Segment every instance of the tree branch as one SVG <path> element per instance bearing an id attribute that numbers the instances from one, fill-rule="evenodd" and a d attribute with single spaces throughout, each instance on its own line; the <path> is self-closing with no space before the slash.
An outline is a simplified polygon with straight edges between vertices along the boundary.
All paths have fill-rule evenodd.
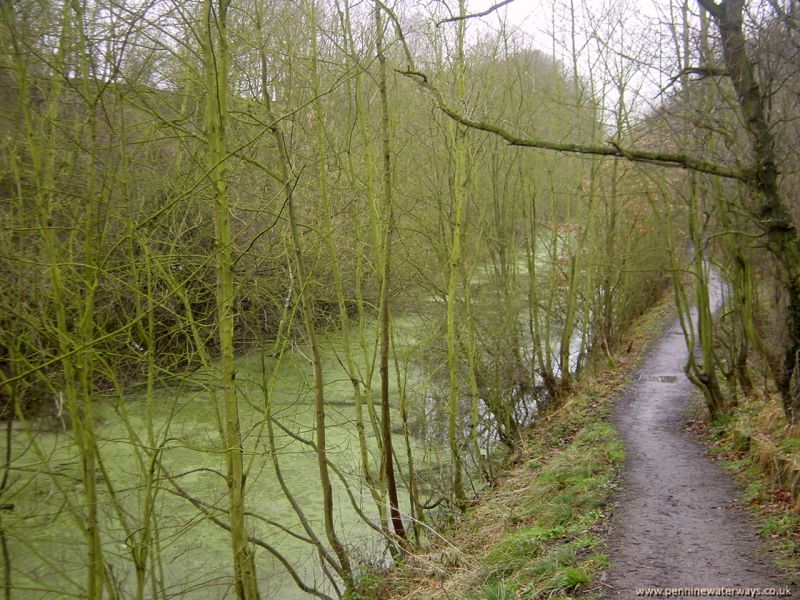
<path id="1" fill-rule="evenodd" d="M 442 26 L 442 24 L 474 18 L 479 18 L 488 15 L 502 7 L 513 2 L 515 0 L 502 0 L 484 11 L 477 13 L 457 16 L 444 19 L 437 22 L 436 27 Z"/>
<path id="2" fill-rule="evenodd" d="M 679 76 L 686 75 L 696 75 L 699 79 L 710 77 L 721 77 L 728 76 L 728 70 L 711 66 L 698 66 L 696 67 L 688 67 L 682 70 L 679 74 Z"/>
<path id="3" fill-rule="evenodd" d="M 719 5 L 713 0 L 698 0 L 698 2 L 702 8 L 712 15 L 717 18 L 722 18 L 724 14 L 726 9 L 724 0 Z"/>
<path id="4" fill-rule="evenodd" d="M 432 95 L 439 109 L 455 121 L 467 127 L 496 135 L 504 139 L 512 146 L 535 148 L 568 153 L 622 158 L 634 162 L 639 162 L 674 168 L 681 168 L 740 181 L 747 184 L 753 184 L 754 174 L 748 169 L 730 167 L 710 162 L 684 154 L 653 151 L 631 148 L 623 148 L 616 144 L 600 145 L 565 143 L 533 138 L 521 137 L 497 125 L 468 118 L 450 107 L 445 101 L 440 91 L 431 84 L 424 73 L 407 70 L 398 72 L 412 79 L 421 87 Z"/>
<path id="5" fill-rule="evenodd" d="M 332 597 L 312 586 L 306 584 L 285 556 L 274 547 L 261 538 L 251 535 L 247 535 L 248 541 L 266 550 L 282 564 L 299 589 L 309 595 L 317 597 L 323 600 L 334 600 Z M 193 496 L 176 483 L 164 466 L 160 466 L 162 473 L 174 489 L 168 490 L 178 496 L 184 498 L 216 525 L 230 533 L 231 528 L 230 524 L 217 516 L 213 511 L 224 512 L 224 510 L 208 504 L 200 499 Z"/>

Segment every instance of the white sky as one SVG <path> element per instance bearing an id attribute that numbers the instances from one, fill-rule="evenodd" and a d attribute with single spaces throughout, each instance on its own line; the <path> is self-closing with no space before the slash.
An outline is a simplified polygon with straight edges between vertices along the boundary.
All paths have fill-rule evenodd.
<path id="1" fill-rule="evenodd" d="M 674 21 L 670 14 L 670 0 L 516 0 L 491 14 L 469 22 L 474 31 L 498 31 L 504 27 L 521 31 L 534 47 L 550 54 L 554 54 L 568 66 L 572 64 L 572 25 L 570 1 L 575 11 L 575 48 L 579 54 L 578 71 L 583 78 L 591 77 L 597 82 L 607 84 L 610 75 L 626 82 L 627 98 L 633 114 L 640 114 L 658 101 L 659 92 L 668 82 L 676 67 L 673 46 L 669 38 L 658 39 L 667 33 L 663 28 L 660 34 L 655 33 L 659 25 Z M 484 11 L 500 0 L 469 0 L 468 10 L 473 13 Z M 603 94 L 606 106 L 614 105 L 619 97 L 618 91 L 607 85 Z M 646 56 L 646 65 L 630 58 Z M 599 40 L 606 41 L 607 47 L 603 49 Z M 692 10 L 697 11 L 696 4 L 691 2 Z"/>
<path id="2" fill-rule="evenodd" d="M 568 26 L 567 20 L 569 13 L 570 0 L 516 0 L 481 19 L 484 27 L 496 28 L 502 19 L 509 26 L 514 26 L 525 32 L 543 50 L 552 50 L 551 32 L 553 28 L 553 13 L 557 14 L 556 25 Z M 644 19 L 657 19 L 660 12 L 668 11 L 669 0 L 572 0 L 578 22 L 586 16 L 598 17 L 610 10 L 618 9 L 620 5 L 628 16 L 636 15 Z M 473 13 L 481 12 L 496 4 L 496 0 L 470 0 L 468 4 L 469 11 Z M 577 23 L 579 28 L 582 23 Z"/>

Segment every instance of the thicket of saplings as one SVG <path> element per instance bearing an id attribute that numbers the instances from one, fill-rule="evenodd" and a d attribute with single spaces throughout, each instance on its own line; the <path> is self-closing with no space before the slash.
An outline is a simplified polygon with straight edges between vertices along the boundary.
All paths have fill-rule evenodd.
<path id="1" fill-rule="evenodd" d="M 5 595 L 162 598 L 185 594 L 257 598 L 284 581 L 302 596 L 333 598 L 364 588 L 364 573 L 436 537 L 434 516 L 458 511 L 497 468 L 494 458 L 513 449 L 537 413 L 563 397 L 581 371 L 611 365 L 631 320 L 651 306 L 672 280 L 690 344 L 695 337 L 688 306 L 697 303 L 701 352 L 686 368 L 717 413 L 730 405 L 718 378 L 747 390 L 749 348 L 767 356 L 779 384 L 786 369 L 766 343 L 754 263 L 772 270 L 777 247 L 759 248 L 764 224 L 752 216 L 760 192 L 738 152 L 752 133 L 740 119 L 736 80 L 692 79 L 691 64 L 716 65 L 724 61 L 706 13 L 694 14 L 684 2 L 681 21 L 660 31 L 677 48 L 661 107 L 644 117 L 636 99 L 649 50 L 645 40 L 627 35 L 624 15 L 613 10 L 584 32 L 567 17 L 563 40 L 586 39 L 557 60 L 506 27 L 483 34 L 463 2 L 410 8 L 346 2 L 158 2 L 132 5 L 87 1 L 44 3 L 23 1 L 2 4 L 0 67 L 0 269 L 0 398 L 6 425 L 0 520 Z M 771 95 L 783 164 L 792 164 L 791 83 Z M 732 289 L 721 338 L 713 321 L 713 260 Z M 774 40 L 773 61 L 758 68 L 787 69 L 786 47 Z M 55 561 L 51 537 L 75 559 Z M 760 25 L 785 26 L 770 13 Z M 537 137 L 512 139 L 508 127 Z"/>

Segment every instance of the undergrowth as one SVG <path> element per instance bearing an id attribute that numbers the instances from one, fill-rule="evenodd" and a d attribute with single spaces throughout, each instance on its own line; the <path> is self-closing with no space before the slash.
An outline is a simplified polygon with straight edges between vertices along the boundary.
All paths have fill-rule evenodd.
<path id="1" fill-rule="evenodd" d="M 560 405 L 540 417 L 527 436 L 515 460 L 492 487 L 481 491 L 474 505 L 441 532 L 441 540 L 418 554 L 411 555 L 373 585 L 369 598 L 462 598 L 470 600 L 512 600 L 520 598 L 567 598 L 590 593 L 600 574 L 609 567 L 603 539 L 616 478 L 625 456 L 620 438 L 607 420 L 613 400 L 620 395 L 639 360 L 660 331 L 670 307 L 663 303 L 633 324 L 628 350 L 608 359 L 612 367 L 580 381 Z"/>
<path id="2" fill-rule="evenodd" d="M 760 533 L 773 552 L 777 552 L 776 562 L 794 578 L 793 584 L 797 584 L 800 571 L 800 441 L 797 428 L 788 425 L 784 416 L 778 395 L 756 392 L 741 400 L 731 414 L 710 424 L 699 406 L 695 409 L 691 427 L 703 437 L 710 447 L 712 457 L 720 462 L 725 469 L 734 474 L 743 489 L 741 499 L 756 515 Z"/>

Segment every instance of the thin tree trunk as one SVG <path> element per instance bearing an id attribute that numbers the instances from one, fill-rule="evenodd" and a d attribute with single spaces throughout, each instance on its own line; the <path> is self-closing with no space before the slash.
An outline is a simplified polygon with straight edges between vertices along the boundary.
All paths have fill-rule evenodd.
<path id="1" fill-rule="evenodd" d="M 56 188 L 55 158 L 56 154 L 56 128 L 63 81 L 60 73 L 54 72 L 50 80 L 45 113 L 39 128 L 35 121 L 28 68 L 22 56 L 21 41 L 17 38 L 16 19 L 13 3 L 2 3 L 2 15 L 12 39 L 14 66 L 19 83 L 20 112 L 23 116 L 26 145 L 31 164 L 30 180 L 36 185 L 36 214 L 44 251 L 44 262 L 50 275 L 50 286 L 56 322 L 56 334 L 63 372 L 63 393 L 64 403 L 74 428 L 73 432 L 81 463 L 83 495 L 87 510 L 84 514 L 70 505 L 72 515 L 81 528 L 87 545 L 86 584 L 86 597 L 93 600 L 102 599 L 105 582 L 105 567 L 97 511 L 98 503 L 94 468 L 96 446 L 85 426 L 91 420 L 91 411 L 87 417 L 85 410 L 92 400 L 91 395 L 83 395 L 90 380 L 80 374 L 81 367 L 92 363 L 85 355 L 91 350 L 85 348 L 77 352 L 73 346 L 81 347 L 73 337 L 67 313 L 79 315 L 80 324 L 77 334 L 85 338 L 94 325 L 90 315 L 83 314 L 81 309 L 92 304 L 87 300 L 83 307 L 69 304 L 63 269 L 63 265 L 73 262 L 71 258 L 62 256 L 62 246 L 51 223 L 53 192 Z M 65 3 L 61 15 L 61 28 L 55 66 L 63 68 L 67 49 L 74 41 L 69 36 L 74 33 L 75 19 L 81 8 L 80 3 Z M 85 234 L 90 234 L 92 218 L 88 217 Z M 63 492 L 60 483 L 54 480 L 55 485 Z M 89 260 L 82 262 L 91 270 Z"/>
<path id="2" fill-rule="evenodd" d="M 384 229 L 382 270 L 379 313 L 381 346 L 380 352 L 381 404 L 381 435 L 383 443 L 383 461 L 390 506 L 390 516 L 393 527 L 397 536 L 404 540 L 406 535 L 399 507 L 396 479 L 394 471 L 389 393 L 390 309 L 389 304 L 391 265 L 391 248 L 394 223 L 392 177 L 386 59 L 384 47 L 384 29 L 380 6 L 376 1 L 375 10 L 376 48 L 379 67 L 379 90 L 381 102 L 381 124 L 383 155 L 384 213 Z"/>
<path id="3" fill-rule="evenodd" d="M 369 490 L 378 510 L 381 527 L 388 533 L 389 529 L 386 501 L 385 479 L 381 468 L 378 472 L 378 481 L 373 477 L 366 437 L 364 407 L 365 403 L 370 425 L 375 436 L 379 454 L 382 453 L 382 438 L 373 396 L 372 385 L 375 363 L 375 347 L 367 335 L 369 327 L 366 304 L 363 293 L 364 269 L 367 258 L 364 248 L 366 244 L 361 238 L 363 230 L 361 218 L 361 205 L 353 211 L 353 223 L 359 248 L 356 260 L 355 287 L 359 338 L 364 364 L 363 395 L 358 381 L 354 381 L 356 424 L 362 467 Z M 344 2 L 344 8 L 340 12 L 350 60 L 355 71 L 353 79 L 353 92 L 356 118 L 363 146 L 364 174 L 364 209 L 367 214 L 375 257 L 376 269 L 378 278 L 382 277 L 380 231 L 376 206 L 377 202 L 375 187 L 376 170 L 373 138 L 370 133 L 369 116 L 365 107 L 367 103 L 364 97 L 363 74 L 357 63 L 358 51 L 353 36 L 348 2 Z M 354 183 L 357 179 L 352 163 L 350 169 Z"/>
<path id="4" fill-rule="evenodd" d="M 319 189 L 323 206 L 324 238 L 333 274 L 339 314 L 339 320 L 342 336 L 344 359 L 344 366 L 353 389 L 357 431 L 362 468 L 367 484 L 374 499 L 380 507 L 380 494 L 372 476 L 370 469 L 364 424 L 363 409 L 364 400 L 351 345 L 350 323 L 345 296 L 344 287 L 334 237 L 332 211 L 328 186 L 327 166 L 325 160 L 325 143 L 324 114 L 321 99 L 317 53 L 317 43 L 318 29 L 316 13 L 317 8 L 313 0 L 308 8 L 310 16 L 309 28 L 312 32 L 311 42 L 312 86 L 317 152 L 320 162 L 320 172 L 318 177 Z"/>
<path id="5" fill-rule="evenodd" d="M 268 65 L 266 53 L 262 46 L 260 56 L 261 70 L 262 99 L 272 135 L 276 143 L 278 167 L 288 214 L 292 251 L 297 271 L 298 286 L 303 320 L 311 353 L 311 359 L 314 376 L 314 399 L 315 449 L 322 492 L 322 509 L 324 526 L 327 538 L 339 562 L 340 574 L 347 589 L 354 589 L 353 573 L 349 556 L 336 531 L 334 519 L 334 500 L 328 465 L 326 441 L 326 423 L 323 368 L 320 350 L 314 321 L 312 300 L 308 288 L 309 279 L 303 254 L 302 241 L 297 220 L 294 192 L 294 184 L 290 156 L 280 124 L 273 111 L 268 82 Z M 259 10 L 257 14 L 257 27 L 261 33 L 263 45 L 262 17 Z"/>
<path id="6" fill-rule="evenodd" d="M 463 464 L 460 447 L 460 438 L 462 426 L 460 415 L 460 391 L 458 365 L 456 317 L 459 272 L 461 268 L 461 250 L 466 189 L 465 141 L 466 131 L 460 124 L 451 121 L 449 125 L 450 151 L 453 163 L 452 187 L 453 209 L 454 219 L 449 256 L 449 272 L 447 294 L 447 350 L 449 379 L 448 434 L 453 472 L 452 485 L 454 499 L 457 505 L 463 505 L 465 501 L 463 485 Z M 456 42 L 456 78 L 455 91 L 456 101 L 462 101 L 465 96 L 465 70 L 464 51 L 465 19 L 457 21 Z M 459 15 L 463 17 L 466 13 L 466 0 L 459 0 Z"/>
<path id="7" fill-rule="evenodd" d="M 206 80 L 206 117 L 209 175 L 213 188 L 216 243 L 216 268 L 217 288 L 216 297 L 221 380 L 224 410 L 224 439 L 226 451 L 230 530 L 234 567 L 234 579 L 237 596 L 240 600 L 256 600 L 259 596 L 255 568 L 254 554 L 248 539 L 245 518 L 245 480 L 243 464 L 243 447 L 240 426 L 234 358 L 234 299 L 232 246 L 233 238 L 230 221 L 230 205 L 228 197 L 225 162 L 227 155 L 225 136 L 228 116 L 227 101 L 228 50 L 227 21 L 228 0 L 206 0 L 204 7 L 205 34 L 204 53 Z"/>
<path id="8" fill-rule="evenodd" d="M 695 348 L 689 348 L 690 361 L 687 365 L 687 375 L 703 392 L 710 415 L 715 418 L 726 412 L 727 404 L 722 394 L 717 375 L 717 370 L 713 331 L 714 324 L 709 290 L 711 279 L 704 254 L 704 241 L 701 233 L 695 174 L 690 174 L 690 187 L 689 220 L 690 238 L 694 247 L 694 255 L 692 261 L 692 271 L 694 275 L 695 303 L 697 314 L 697 331 L 702 362 L 699 366 L 694 359 Z"/>

